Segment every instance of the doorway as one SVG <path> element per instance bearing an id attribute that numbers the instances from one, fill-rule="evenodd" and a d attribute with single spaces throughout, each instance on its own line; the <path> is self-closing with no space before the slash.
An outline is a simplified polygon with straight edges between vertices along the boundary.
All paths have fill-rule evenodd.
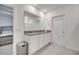
<path id="1" fill-rule="evenodd" d="M 63 45 L 64 43 L 63 44 L 64 38 L 64 15 L 60 15 L 60 16 L 53 17 L 53 32 L 52 30 L 53 37 L 52 41 L 58 44 Z"/>

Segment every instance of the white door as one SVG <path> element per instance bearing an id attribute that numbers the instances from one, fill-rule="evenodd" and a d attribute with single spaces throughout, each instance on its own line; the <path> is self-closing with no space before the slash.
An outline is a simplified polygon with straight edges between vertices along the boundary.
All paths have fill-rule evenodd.
<path id="1" fill-rule="evenodd" d="M 63 43 L 64 39 L 64 16 L 61 16 L 53 18 L 53 39 L 54 37 L 53 42 L 54 42 L 58 44 L 65 44 Z"/>

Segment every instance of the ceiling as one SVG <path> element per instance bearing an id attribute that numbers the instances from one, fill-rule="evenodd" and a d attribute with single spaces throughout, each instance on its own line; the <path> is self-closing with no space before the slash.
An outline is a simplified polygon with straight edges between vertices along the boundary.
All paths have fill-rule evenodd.
<path id="1" fill-rule="evenodd" d="M 44 11 L 45 10 L 47 11 L 45 12 L 50 12 L 54 10 L 64 6 L 68 4 L 29 4 L 27 5 L 32 5 L 40 10 Z M 13 5 L 9 4 L 6 5 L 8 6 L 11 7 L 9 6 L 13 7 Z"/>
<path id="2" fill-rule="evenodd" d="M 42 10 L 46 9 L 47 11 L 48 12 L 49 12 L 56 9 L 64 6 L 66 4 L 36 4 L 35 6 L 41 9 Z"/>

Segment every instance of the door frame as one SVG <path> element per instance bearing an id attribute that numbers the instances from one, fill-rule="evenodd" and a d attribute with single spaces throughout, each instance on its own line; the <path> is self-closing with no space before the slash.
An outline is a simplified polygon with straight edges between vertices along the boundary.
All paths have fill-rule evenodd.
<path id="1" fill-rule="evenodd" d="M 66 15 L 62 14 L 59 14 L 61 15 L 52 16 L 52 20 L 51 18 L 52 22 L 52 26 L 51 33 L 51 39 L 52 43 L 54 43 L 53 38 L 54 40 L 53 35 L 54 37 L 53 32 L 53 22 L 54 18 L 56 18 L 61 17 Z M 63 21 L 64 23 L 64 18 Z"/>

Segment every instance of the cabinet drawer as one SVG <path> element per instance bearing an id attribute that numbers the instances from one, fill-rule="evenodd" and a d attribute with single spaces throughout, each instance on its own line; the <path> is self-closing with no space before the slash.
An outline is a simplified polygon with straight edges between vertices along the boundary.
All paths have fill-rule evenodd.
<path id="1" fill-rule="evenodd" d="M 39 44 L 40 40 L 39 42 L 39 36 L 31 36 L 29 43 L 29 54 L 32 54 L 38 50 L 39 50 L 40 46 L 39 48 L 40 45 Z"/>

